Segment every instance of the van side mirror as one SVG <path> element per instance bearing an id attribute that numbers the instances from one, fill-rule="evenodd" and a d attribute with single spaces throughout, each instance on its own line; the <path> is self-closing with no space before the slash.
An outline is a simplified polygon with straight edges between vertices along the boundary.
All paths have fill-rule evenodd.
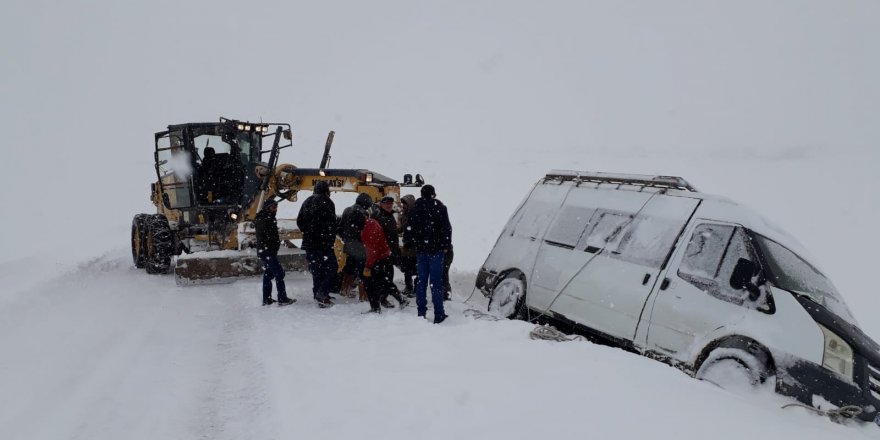
<path id="1" fill-rule="evenodd" d="M 757 300 L 760 296 L 760 291 L 759 286 L 762 282 L 760 280 L 756 282 L 752 280 L 759 275 L 759 267 L 755 262 L 741 257 L 737 262 L 731 275 L 729 283 L 732 288 L 736 290 L 747 290 L 749 293 L 749 299 L 753 301 Z"/>

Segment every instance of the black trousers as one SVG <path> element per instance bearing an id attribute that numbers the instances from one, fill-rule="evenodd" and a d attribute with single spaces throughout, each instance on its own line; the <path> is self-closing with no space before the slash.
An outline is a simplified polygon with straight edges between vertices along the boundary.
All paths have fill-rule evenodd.
<path id="1" fill-rule="evenodd" d="M 371 269 L 371 276 L 366 278 L 365 285 L 370 305 L 372 310 L 379 310 L 381 301 L 389 295 L 399 296 L 396 287 L 393 283 L 393 266 L 390 258 L 386 258 L 377 261 Z"/>
<path id="2" fill-rule="evenodd" d="M 306 250 L 306 255 L 313 281 L 313 295 L 316 300 L 325 300 L 329 299 L 329 293 L 335 290 L 338 265 L 335 254 L 332 249 L 324 249 L 322 250 Z"/>

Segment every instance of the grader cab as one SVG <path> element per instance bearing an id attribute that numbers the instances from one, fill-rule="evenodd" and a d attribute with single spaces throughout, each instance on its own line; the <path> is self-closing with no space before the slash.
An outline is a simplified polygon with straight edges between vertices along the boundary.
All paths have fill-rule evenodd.
<path id="1" fill-rule="evenodd" d="M 401 186 L 422 186 L 422 176 L 404 176 L 404 184 L 367 169 L 327 169 L 333 132 L 328 136 L 321 165 L 317 168 L 299 168 L 290 164 L 278 164 L 280 151 L 292 146 L 292 133 L 289 123 L 257 123 L 221 118 L 219 122 L 170 125 L 167 130 L 155 134 L 155 165 L 157 180 L 151 184 L 151 198 L 157 213 L 135 215 L 132 224 L 131 240 L 134 265 L 153 274 L 167 273 L 173 268 L 178 285 L 223 282 L 262 273 L 262 268 L 253 245 L 255 240 L 252 222 L 265 200 L 275 197 L 292 202 L 297 200 L 299 191 L 310 191 L 318 181 L 328 181 L 331 191 L 367 193 L 376 201 L 387 195 L 399 200 Z M 307 267 L 304 250 L 282 246 L 278 259 L 286 270 L 305 271 Z M 278 219 L 282 240 L 290 242 L 301 237 L 293 219 Z"/>

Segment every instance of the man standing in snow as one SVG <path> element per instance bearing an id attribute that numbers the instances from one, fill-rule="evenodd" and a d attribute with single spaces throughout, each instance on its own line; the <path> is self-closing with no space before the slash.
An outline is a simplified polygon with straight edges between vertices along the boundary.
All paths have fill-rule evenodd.
<path id="1" fill-rule="evenodd" d="M 363 271 L 366 258 L 366 252 L 361 237 L 361 233 L 365 225 L 368 210 L 372 205 L 372 199 L 367 193 L 360 193 L 357 198 L 355 204 L 345 209 L 341 217 L 341 236 L 344 243 L 343 251 L 346 255 L 346 261 L 343 270 L 343 278 L 340 292 L 347 296 L 349 291 Z M 361 283 L 359 287 L 361 301 L 366 300 L 366 291 Z"/>
<path id="2" fill-rule="evenodd" d="M 333 306 L 330 297 L 330 292 L 335 289 L 337 277 L 338 265 L 333 249 L 338 228 L 338 223 L 335 211 L 335 205 L 330 198 L 329 184 L 325 181 L 320 181 L 315 184 L 312 196 L 308 197 L 304 202 L 297 217 L 297 225 L 303 234 L 302 248 L 306 251 L 306 255 L 313 281 L 313 296 L 318 305 L 323 308 Z"/>
<path id="3" fill-rule="evenodd" d="M 451 226 L 445 205 L 436 199 L 436 193 L 433 185 L 424 185 L 421 190 L 421 196 L 416 202 L 409 214 L 409 227 L 413 234 L 417 251 L 417 271 L 416 296 L 418 316 L 425 317 L 427 309 L 427 287 L 430 282 L 434 311 L 434 323 L 438 324 L 444 321 L 447 317 L 444 310 L 444 266 L 445 254 L 451 247 Z"/>
<path id="4" fill-rule="evenodd" d="M 380 225 L 387 243 L 391 252 L 390 260 L 392 264 L 390 268 L 389 279 L 391 281 L 388 286 L 391 290 L 383 295 L 382 302 L 382 307 L 391 308 L 394 306 L 388 301 L 387 296 L 391 295 L 397 300 L 401 307 L 405 307 L 409 302 L 404 299 L 396 285 L 393 281 L 394 277 L 394 264 L 400 264 L 401 255 L 397 221 L 394 216 L 393 209 L 394 198 L 390 196 L 386 196 L 381 199 L 377 209 L 374 209 L 373 216 Z"/>
<path id="5" fill-rule="evenodd" d="M 370 312 L 381 313 L 381 301 L 387 301 L 386 297 L 393 286 L 393 281 L 391 277 L 393 273 L 393 267 L 391 263 L 391 252 L 381 226 L 377 220 L 371 217 L 366 219 L 361 237 L 366 253 L 366 259 L 362 274 L 370 304 Z"/>
<path id="6" fill-rule="evenodd" d="M 255 218 L 254 223 L 256 234 L 257 253 L 263 265 L 263 280 L 262 305 L 269 305 L 275 302 L 271 297 L 272 289 L 272 280 L 275 280 L 277 288 L 278 306 L 293 304 L 295 300 L 288 298 L 284 281 L 285 273 L 277 258 L 277 254 L 280 247 L 280 241 L 276 216 L 278 205 L 274 199 L 270 198 L 263 202 L 263 207 Z"/>
<path id="7" fill-rule="evenodd" d="M 415 243 L 411 229 L 408 228 L 409 222 L 409 213 L 414 206 L 416 200 L 413 195 L 406 195 L 401 198 L 401 204 L 402 210 L 400 216 L 400 234 L 402 237 L 403 244 L 401 248 L 401 256 L 399 264 L 404 276 L 405 286 L 404 295 L 410 297 L 414 297 L 414 290 L 413 279 L 416 273 L 416 254 Z"/>

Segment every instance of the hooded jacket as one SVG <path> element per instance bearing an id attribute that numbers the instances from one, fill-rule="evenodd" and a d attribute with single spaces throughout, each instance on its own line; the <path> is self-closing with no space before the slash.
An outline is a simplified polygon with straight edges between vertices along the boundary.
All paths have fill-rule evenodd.
<path id="1" fill-rule="evenodd" d="M 372 204 L 372 200 L 368 194 L 362 193 L 357 198 L 355 204 L 345 209 L 342 214 L 340 226 L 340 234 L 345 244 L 343 249 L 346 254 L 355 258 L 360 259 L 366 258 L 365 251 L 361 236 L 361 233 L 365 225 L 367 217 L 367 210 Z"/>
<path id="2" fill-rule="evenodd" d="M 307 250 L 331 250 L 334 244 L 338 227 L 338 220 L 336 216 L 334 203 L 326 193 L 316 193 L 306 199 L 301 208 L 297 217 L 297 225 L 303 234 L 302 249 Z"/>
<path id="3" fill-rule="evenodd" d="M 263 208 L 256 216 L 254 222 L 256 237 L 256 242 L 258 255 L 263 256 L 273 256 L 277 255 L 280 245 L 279 233 L 275 214 L 268 209 Z"/>
<path id="4" fill-rule="evenodd" d="M 400 256 L 400 250 L 399 237 L 397 229 L 398 225 L 393 213 L 386 211 L 378 206 L 373 216 L 382 228 L 385 237 L 392 254 L 392 256 L 396 258 Z"/>

